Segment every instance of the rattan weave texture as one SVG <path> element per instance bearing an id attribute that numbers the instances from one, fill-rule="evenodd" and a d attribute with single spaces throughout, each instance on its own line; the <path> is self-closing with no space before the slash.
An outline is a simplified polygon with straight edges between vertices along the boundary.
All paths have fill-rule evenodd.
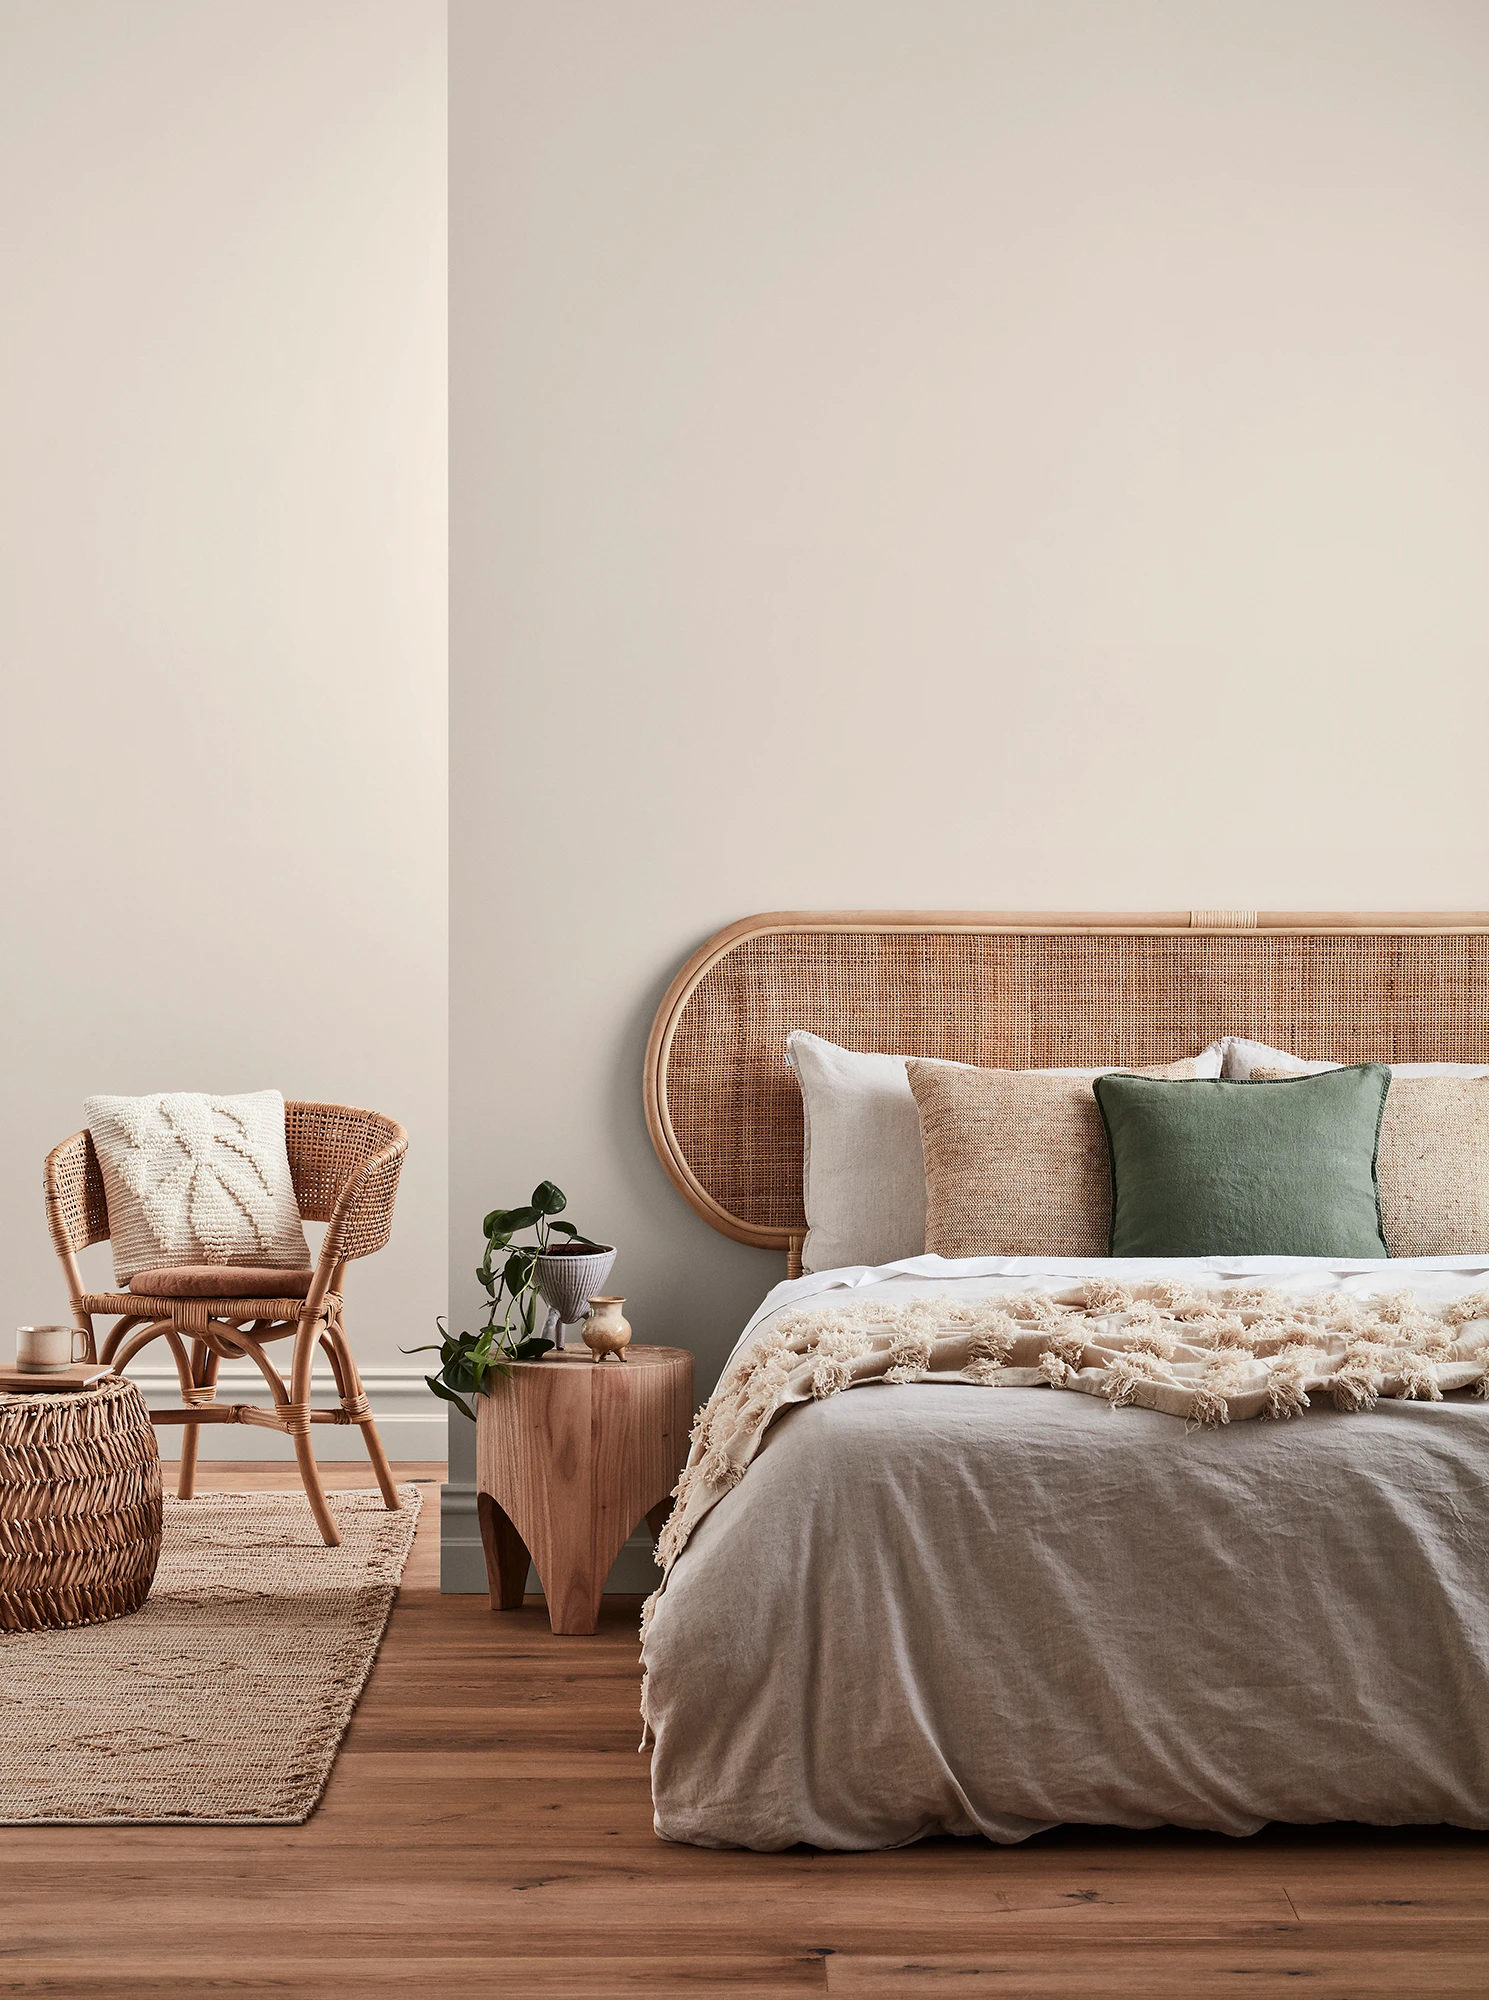
<path id="1" fill-rule="evenodd" d="M 108 1239 L 109 1225 L 106 1196 L 100 1164 L 89 1132 L 81 1130 L 52 1152 L 46 1164 L 45 1191 L 48 1222 L 55 1248 L 61 1256 Z"/>
<path id="2" fill-rule="evenodd" d="M 395 1197 L 407 1142 L 402 1126 L 376 1112 L 329 1103 L 286 1101 L 286 1144 L 297 1201 L 303 1218 L 333 1223 L 334 1248 L 340 1258 L 358 1258 L 379 1251 L 390 1238 Z M 369 1174 L 362 1171 L 380 1153 L 385 1156 Z"/>
<path id="3" fill-rule="evenodd" d="M 701 972 L 664 1000 L 649 1056 L 653 1137 L 672 1177 L 691 1176 L 706 1200 L 683 1188 L 710 1221 L 747 1241 L 781 1246 L 806 1224 L 801 1202 L 802 1121 L 799 1094 L 783 1055 L 786 1033 L 802 1027 L 852 1048 L 951 1059 L 994 1067 L 1149 1066 L 1192 1054 L 1223 1033 L 1248 1036 L 1305 1056 L 1346 1061 L 1489 1061 L 1489 934 L 1468 917 L 1462 929 L 1371 929 L 1368 915 L 1347 928 L 1139 927 L 1137 920 L 1083 920 L 1068 931 L 1049 918 L 1020 930 L 1017 919 L 924 920 L 926 928 L 804 915 L 794 925 L 772 917 L 736 927 L 695 955 Z M 1195 913 L 1215 921 L 1253 913 Z"/>
<path id="4" fill-rule="evenodd" d="M 91 1624 L 137 1610 L 147 1597 L 161 1551 L 163 1487 L 154 1431 L 143 1397 L 131 1383 L 114 1376 L 81 1393 L 27 1394 L 0 1398 L 0 1630 L 19 1631 Z"/>

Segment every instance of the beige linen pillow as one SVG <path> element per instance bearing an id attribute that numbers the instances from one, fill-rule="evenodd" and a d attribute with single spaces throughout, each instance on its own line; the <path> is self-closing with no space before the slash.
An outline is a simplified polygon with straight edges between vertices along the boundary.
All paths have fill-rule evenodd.
<path id="1" fill-rule="evenodd" d="M 951 1258 L 991 1255 L 1107 1256 L 1111 1215 L 1111 1172 L 1104 1128 L 1089 1076 L 962 1067 L 912 1058 L 906 1068 L 920 1115 L 927 1191 L 926 1250 Z M 1194 1059 L 1126 1073 L 1180 1080 L 1196 1077 Z"/>
<path id="2" fill-rule="evenodd" d="M 1396 1067 L 1386 1097 L 1376 1158 L 1384 1238 L 1392 1258 L 1489 1254 L 1489 1076 L 1405 1075 Z M 1297 1080 L 1297 1070 L 1257 1067 L 1250 1072 L 1253 1081 Z"/>

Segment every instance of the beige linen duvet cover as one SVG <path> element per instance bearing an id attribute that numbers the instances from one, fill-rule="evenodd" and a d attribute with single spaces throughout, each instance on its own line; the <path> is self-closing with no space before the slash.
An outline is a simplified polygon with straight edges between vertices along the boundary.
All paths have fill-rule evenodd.
<path id="1" fill-rule="evenodd" d="M 930 1379 L 871 1383 L 785 1408 L 765 1429 L 745 1474 L 696 1521 L 650 1617 L 643 1653 L 657 1832 L 704 1845 L 871 1848 L 947 1832 L 1013 1842 L 1059 1822 L 1191 1826 L 1244 1834 L 1270 1820 L 1489 1823 L 1489 1405 L 1467 1391 L 1346 1410 L 1317 1395 L 1288 1420 L 1201 1426 L 1150 1407 L 1117 1407 L 1098 1396 Z M 820 1274 L 775 1289 L 739 1345 L 765 1340 L 784 1314 L 865 1298 L 1067 1296 L 1082 1282 L 1275 1287 L 1316 1314 L 1322 1301 L 1407 1293 L 1427 1311 L 1444 1313 L 1489 1284 L 1489 1258 L 1333 1265 L 1316 1260 L 1234 1259 L 1148 1265 L 1067 1260 L 922 1258 L 880 1270 Z"/>

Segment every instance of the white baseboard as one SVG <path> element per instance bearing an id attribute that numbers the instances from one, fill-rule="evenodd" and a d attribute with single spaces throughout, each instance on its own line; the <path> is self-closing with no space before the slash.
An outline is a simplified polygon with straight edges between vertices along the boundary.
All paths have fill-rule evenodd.
<path id="1" fill-rule="evenodd" d="M 362 1368 L 362 1380 L 389 1460 L 444 1461 L 447 1449 L 446 1407 L 427 1390 L 422 1370 L 409 1367 Z M 294 1448 L 289 1436 L 256 1426 L 236 1424 L 200 1426 L 199 1458 L 294 1462 Z M 218 1376 L 219 1401 L 268 1404 L 266 1381 L 251 1361 L 224 1363 Z M 145 1396 L 149 1407 L 180 1406 L 178 1379 L 173 1365 L 130 1365 L 125 1372 Z M 316 1425 L 313 1433 L 317 1458 L 328 1462 L 367 1459 L 360 1431 L 354 1426 Z M 312 1384 L 312 1406 L 335 1409 L 338 1401 L 328 1367 L 323 1364 Z M 155 1430 L 163 1460 L 179 1457 L 182 1426 L 162 1425 Z"/>
<path id="2" fill-rule="evenodd" d="M 487 1594 L 488 1585 L 476 1511 L 476 1488 L 470 1482 L 452 1482 L 441 1487 L 441 1591 L 445 1594 Z M 653 1539 L 644 1523 L 624 1546 L 605 1584 L 607 1592 L 648 1595 L 661 1580 L 661 1573 L 653 1561 Z M 530 1569 L 527 1590 L 540 1594 L 542 1587 L 535 1570 Z"/>

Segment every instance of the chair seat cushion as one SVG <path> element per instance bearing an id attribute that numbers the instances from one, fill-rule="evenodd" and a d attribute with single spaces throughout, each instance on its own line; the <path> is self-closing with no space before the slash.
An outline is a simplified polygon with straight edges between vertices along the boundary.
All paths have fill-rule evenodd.
<path id="1" fill-rule="evenodd" d="M 304 1298 L 313 1278 L 312 1270 L 231 1265 L 181 1265 L 135 1272 L 128 1288 L 133 1295 L 142 1297 L 210 1299 Z"/>

